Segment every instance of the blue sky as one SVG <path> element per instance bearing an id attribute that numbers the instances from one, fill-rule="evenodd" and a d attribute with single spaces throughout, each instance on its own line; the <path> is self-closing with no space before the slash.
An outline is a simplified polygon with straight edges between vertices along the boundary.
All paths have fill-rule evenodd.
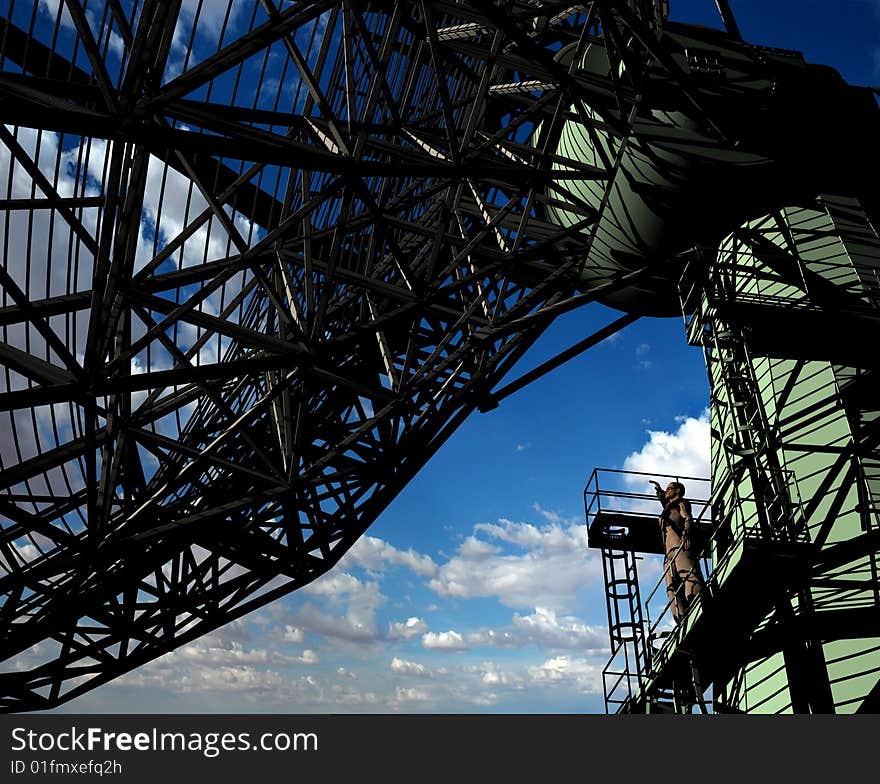
<path id="1" fill-rule="evenodd" d="M 680 319 L 644 319 L 486 413 L 469 419 L 332 572 L 304 589 L 65 706 L 62 711 L 241 712 L 602 712 L 601 671 L 607 657 L 607 632 L 599 556 L 586 548 L 582 493 L 588 474 L 597 466 L 656 471 L 659 480 L 672 473 L 708 475 L 707 379 L 701 351 L 686 345 Z M 810 61 L 831 64 L 855 84 L 880 84 L 880 4 L 866 0 L 779 2 L 730 0 L 747 41 L 802 50 Z M 517 369 L 522 372 L 576 342 L 619 314 L 597 305 L 561 318 Z M 673 18 L 719 26 L 712 0 L 671 0 Z"/>

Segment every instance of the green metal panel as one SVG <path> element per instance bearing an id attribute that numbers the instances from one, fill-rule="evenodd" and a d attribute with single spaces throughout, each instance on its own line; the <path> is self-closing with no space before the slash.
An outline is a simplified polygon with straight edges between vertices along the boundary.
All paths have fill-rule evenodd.
<path id="1" fill-rule="evenodd" d="M 823 647 L 836 713 L 855 713 L 863 703 L 865 696 L 876 686 L 878 661 L 880 657 L 880 638 L 874 638 L 851 640 L 839 640 L 826 643 Z"/>
<path id="2" fill-rule="evenodd" d="M 797 357 L 771 356 L 762 351 L 762 330 L 786 329 L 786 314 L 801 308 L 830 323 L 835 317 L 826 297 L 842 293 L 851 312 L 874 307 L 878 292 L 876 281 L 880 246 L 856 200 L 826 197 L 824 209 L 785 209 L 783 222 L 773 216 L 744 226 L 750 236 L 732 236 L 722 245 L 716 270 L 728 269 L 726 302 L 710 286 L 701 305 L 702 316 L 714 331 L 729 330 L 742 345 L 728 354 L 716 346 L 706 345 L 713 409 L 713 482 L 732 540 L 759 530 L 767 491 L 758 487 L 774 469 L 779 474 L 791 522 L 817 546 L 807 582 L 789 590 L 754 627 L 754 640 L 775 640 L 776 651 L 769 652 L 756 645 L 728 681 L 714 685 L 727 704 L 749 712 L 776 713 L 803 709 L 793 684 L 798 669 L 823 680 L 833 705 L 821 702 L 821 683 L 810 699 L 811 709 L 855 712 L 878 685 L 878 642 L 870 616 L 880 617 L 877 545 L 864 537 L 877 529 L 878 451 L 875 443 L 856 449 L 866 425 L 878 420 L 877 399 L 858 387 L 874 388 L 873 369 L 801 358 L 811 347 L 798 346 Z M 732 446 L 745 443 L 734 408 L 745 386 L 729 376 L 738 354 L 737 373 L 746 373 L 771 446 L 752 458 Z M 735 546 L 715 552 L 720 590 L 738 565 L 740 556 Z M 767 245 L 784 250 L 803 277 L 784 276 Z M 759 304 L 778 319 L 738 321 L 738 307 Z M 768 575 L 757 573 L 751 576 L 759 587 Z M 791 334 L 787 343 L 796 347 L 802 336 Z M 758 472 L 743 469 L 757 463 Z"/>
<path id="3" fill-rule="evenodd" d="M 745 666 L 741 676 L 743 681 L 742 696 L 735 706 L 746 712 L 754 713 L 775 714 L 792 713 L 791 697 L 787 679 L 784 658 L 781 653 L 751 663 Z"/>

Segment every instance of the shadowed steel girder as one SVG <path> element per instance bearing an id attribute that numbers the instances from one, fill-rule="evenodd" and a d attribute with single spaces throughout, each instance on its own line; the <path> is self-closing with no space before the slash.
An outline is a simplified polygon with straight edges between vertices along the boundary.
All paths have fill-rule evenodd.
<path id="1" fill-rule="evenodd" d="M 0 710 L 48 709 L 121 675 L 316 578 L 330 569 L 470 412 L 492 402 L 492 390 L 555 316 L 627 283 L 638 270 L 590 290 L 578 289 L 576 268 L 588 251 L 597 210 L 573 203 L 582 223 L 562 228 L 544 217 L 562 179 L 608 181 L 616 165 L 590 166 L 555 153 L 561 125 L 573 116 L 624 139 L 639 86 L 629 77 L 607 84 L 554 60 L 556 50 L 606 39 L 610 53 L 643 22 L 614 2 L 363 2 L 359 0 L 228 3 L 66 0 L 51 14 L 37 2 L 10 2 L 0 24 L 0 460 L 0 657 L 17 665 L 0 674 Z M 615 107 L 613 128 L 581 111 L 584 101 Z M 570 356 L 634 320 L 626 316 L 571 350 Z"/>

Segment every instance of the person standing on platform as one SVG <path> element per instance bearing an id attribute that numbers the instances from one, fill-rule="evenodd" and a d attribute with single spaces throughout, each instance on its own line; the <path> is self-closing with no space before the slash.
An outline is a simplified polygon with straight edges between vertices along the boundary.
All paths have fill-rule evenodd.
<path id="1" fill-rule="evenodd" d="M 652 480 L 658 500 L 664 507 L 659 519 L 664 553 L 664 571 L 667 595 L 675 621 L 680 622 L 690 605 L 703 587 L 703 583 L 696 554 L 692 548 L 692 535 L 693 521 L 690 503 L 684 497 L 686 488 L 679 482 L 670 482 L 664 491 L 658 482 Z"/>

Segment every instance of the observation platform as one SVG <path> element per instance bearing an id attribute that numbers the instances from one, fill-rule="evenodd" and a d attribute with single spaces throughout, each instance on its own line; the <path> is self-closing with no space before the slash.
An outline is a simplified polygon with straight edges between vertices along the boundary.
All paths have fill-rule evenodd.
<path id="1" fill-rule="evenodd" d="M 590 548 L 628 551 L 647 554 L 664 554 L 659 518 L 662 508 L 653 492 L 637 492 L 638 484 L 649 485 L 650 480 L 664 475 L 599 468 L 594 470 L 585 490 L 588 544 Z M 712 534 L 711 511 L 708 499 L 709 480 L 690 477 L 675 477 L 671 479 L 686 485 L 686 498 L 690 501 L 694 520 L 691 537 L 696 552 L 702 552 Z M 691 487 L 697 488 L 697 497 L 691 495 Z"/>
<path id="2" fill-rule="evenodd" d="M 784 359 L 824 361 L 855 367 L 877 367 L 880 362 L 875 354 L 865 351 L 863 345 L 880 336 L 880 276 L 873 270 L 873 278 L 863 275 L 857 285 L 835 285 L 794 257 L 789 257 L 764 238 L 762 258 L 767 264 L 715 263 L 709 280 L 700 280 L 700 270 L 688 264 L 679 283 L 679 293 L 685 318 L 689 345 L 704 346 L 707 339 L 705 319 L 698 315 L 701 310 L 722 322 L 737 324 L 748 334 L 748 346 L 754 355 Z M 842 278 L 852 271 L 850 257 L 845 254 L 840 257 L 832 256 L 823 260 L 827 275 L 831 272 Z M 876 246 L 877 240 L 872 230 L 865 227 L 858 242 Z M 852 341 L 853 334 L 862 336 L 862 341 Z M 785 329 L 778 329 L 781 318 L 785 323 Z M 775 269 L 783 260 L 785 269 Z"/>

